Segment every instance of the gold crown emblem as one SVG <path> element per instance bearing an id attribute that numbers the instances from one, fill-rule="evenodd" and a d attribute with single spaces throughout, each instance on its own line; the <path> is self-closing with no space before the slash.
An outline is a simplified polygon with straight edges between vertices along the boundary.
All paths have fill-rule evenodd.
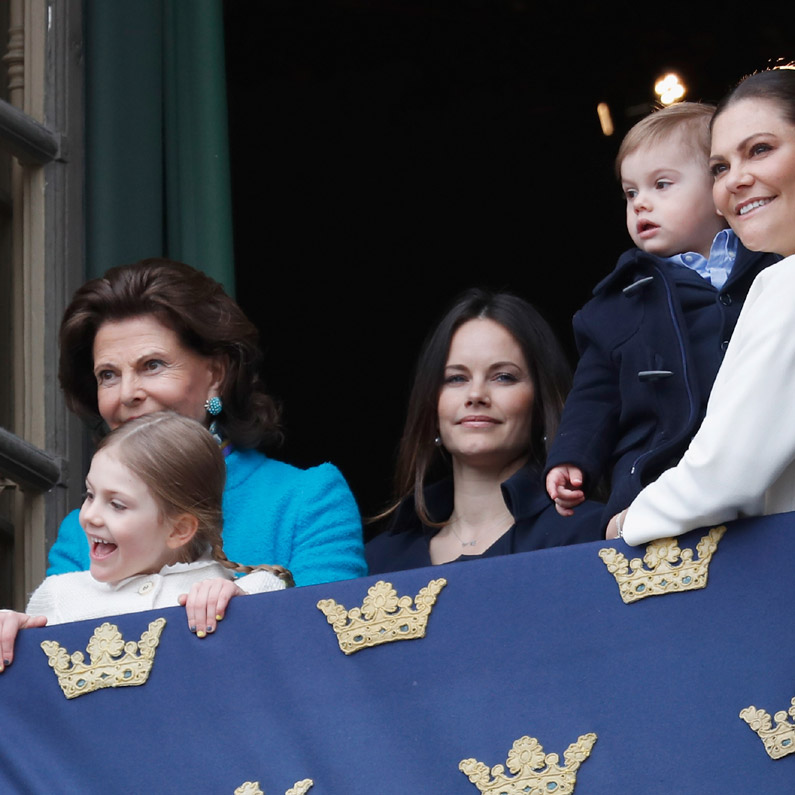
<path id="1" fill-rule="evenodd" d="M 149 624 L 138 642 L 131 641 L 125 644 L 123 637 L 116 626 L 107 622 L 96 628 L 87 646 L 91 664 L 85 664 L 83 652 L 77 651 L 71 655 L 55 641 L 45 641 L 40 644 L 49 659 L 49 665 L 55 672 L 64 695 L 69 699 L 102 689 L 126 686 L 139 686 L 146 682 L 152 667 L 161 632 L 166 623 L 165 618 L 159 618 Z"/>
<path id="2" fill-rule="evenodd" d="M 739 715 L 761 739 L 769 756 L 773 759 L 778 759 L 795 752 L 795 725 L 787 720 L 788 715 L 795 720 L 795 698 L 792 698 L 789 710 L 776 712 L 774 718 L 776 725 L 773 729 L 771 717 L 765 710 L 750 706 L 740 712 Z"/>
<path id="3" fill-rule="evenodd" d="M 258 781 L 254 782 L 247 781 L 234 791 L 234 795 L 264 795 L 264 792 L 260 789 Z M 285 795 L 304 795 L 312 787 L 314 783 L 312 779 L 305 779 L 298 782 L 291 788 L 286 791 Z"/>
<path id="4" fill-rule="evenodd" d="M 568 795 L 573 792 L 576 781 L 576 770 L 588 758 L 598 736 L 593 732 L 581 736 L 564 751 L 564 766 L 558 766 L 559 756 L 554 753 L 546 754 L 537 739 L 527 736 L 522 737 L 515 741 L 507 758 L 507 765 L 513 776 L 506 775 L 502 764 L 495 765 L 491 770 L 483 763 L 471 758 L 460 761 L 459 768 L 484 795 Z"/>
<path id="5" fill-rule="evenodd" d="M 361 608 L 355 607 L 348 611 L 332 599 L 320 600 L 316 605 L 324 614 L 336 633 L 340 648 L 347 656 L 364 648 L 394 641 L 421 638 L 425 636 L 427 621 L 439 593 L 447 583 L 446 579 L 440 578 L 429 582 L 428 586 L 422 587 L 413 602 L 410 596 L 399 597 L 391 583 L 379 581 L 369 588 Z"/>
<path id="6" fill-rule="evenodd" d="M 710 562 L 721 538 L 727 529 L 724 525 L 710 530 L 696 546 L 700 558 L 694 560 L 692 549 L 681 550 L 676 540 L 671 538 L 655 540 L 648 545 L 644 557 L 628 561 L 623 554 L 612 548 L 601 549 L 598 554 L 617 581 L 623 602 L 629 603 L 645 598 L 669 593 L 700 589 L 706 587 Z M 648 568 L 643 568 L 644 562 Z"/>

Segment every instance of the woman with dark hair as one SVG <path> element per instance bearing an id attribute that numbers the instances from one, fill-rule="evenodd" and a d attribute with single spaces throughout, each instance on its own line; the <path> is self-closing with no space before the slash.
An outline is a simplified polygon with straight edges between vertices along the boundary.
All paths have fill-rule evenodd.
<path id="1" fill-rule="evenodd" d="M 279 563 L 291 571 L 298 586 L 365 575 L 361 523 L 355 500 L 338 469 L 327 463 L 304 471 L 269 457 L 282 441 L 279 408 L 265 391 L 260 378 L 262 356 L 255 327 L 216 281 L 185 264 L 158 258 L 113 268 L 79 288 L 65 312 L 61 326 L 59 376 L 68 406 L 101 435 L 133 418 L 167 408 L 208 425 L 226 456 L 227 480 L 224 495 L 224 545 L 231 558 L 243 564 Z M 89 568 L 85 539 L 75 511 L 66 517 L 50 553 L 48 575 Z"/>
<path id="2" fill-rule="evenodd" d="M 393 515 L 389 528 L 367 544 L 365 551 L 371 574 L 511 553 L 600 539 L 600 503 L 586 503 L 582 514 L 571 518 L 560 517 L 545 492 L 541 476 L 548 446 L 555 432 L 571 377 L 564 354 L 547 322 L 526 302 L 515 295 L 472 289 L 456 300 L 426 341 L 418 361 L 399 453 L 395 482 L 397 501 L 382 517 Z M 452 476 L 428 486 L 428 482 L 446 474 Z"/>
<path id="3" fill-rule="evenodd" d="M 642 490 L 629 508 L 611 519 L 606 537 L 622 536 L 632 546 L 745 516 L 795 511 L 795 425 L 791 410 L 795 394 L 795 313 L 792 296 L 795 289 L 795 69 L 779 68 L 747 76 L 720 102 L 712 121 L 710 166 L 714 179 L 713 202 L 749 250 L 774 252 L 786 258 L 761 271 L 752 284 L 712 390 L 703 423 L 680 462 Z"/>

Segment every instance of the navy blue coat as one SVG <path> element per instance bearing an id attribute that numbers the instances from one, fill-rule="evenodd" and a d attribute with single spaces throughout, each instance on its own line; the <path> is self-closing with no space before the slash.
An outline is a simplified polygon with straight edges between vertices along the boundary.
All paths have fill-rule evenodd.
<path id="1" fill-rule="evenodd" d="M 599 540 L 602 536 L 600 522 L 603 507 L 601 503 L 587 502 L 581 505 L 575 517 L 560 517 L 543 488 L 539 471 L 524 466 L 501 485 L 504 500 L 515 521 L 513 526 L 480 555 L 461 555 L 456 561 L 464 561 Z M 370 574 L 378 574 L 428 566 L 432 565 L 429 548 L 430 540 L 440 529 L 422 524 L 415 510 L 413 497 L 408 497 L 401 502 L 388 529 L 377 536 L 365 545 L 365 555 Z M 453 481 L 448 479 L 425 488 L 425 498 L 429 515 L 436 521 L 444 521 L 451 515 L 453 508 Z"/>
<path id="2" fill-rule="evenodd" d="M 594 297 L 573 317 L 574 332 L 580 358 L 558 431 L 547 460 L 547 469 L 568 462 L 584 472 L 586 492 L 603 478 L 609 478 L 610 494 L 602 523 L 630 504 L 643 487 L 678 462 L 701 423 L 711 387 L 751 283 L 761 270 L 780 259 L 777 255 L 750 252 L 740 244 L 734 266 L 725 286 L 718 291 L 696 274 L 635 248 L 622 254 L 614 271 L 594 288 Z M 706 298 L 712 324 L 711 339 L 703 339 L 697 349 L 690 338 L 682 305 L 683 287 L 690 279 L 698 290 L 712 290 L 715 299 Z"/>

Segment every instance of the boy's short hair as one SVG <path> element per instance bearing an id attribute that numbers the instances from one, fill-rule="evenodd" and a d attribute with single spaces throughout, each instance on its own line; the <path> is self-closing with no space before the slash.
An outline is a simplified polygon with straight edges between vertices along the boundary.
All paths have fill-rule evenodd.
<path id="1" fill-rule="evenodd" d="M 710 123 L 716 109 L 715 105 L 697 102 L 682 102 L 656 110 L 634 125 L 625 136 L 619 148 L 615 165 L 616 176 L 621 180 L 621 166 L 626 157 L 642 147 L 657 143 L 675 133 L 679 134 L 684 145 L 689 146 L 695 156 L 708 160 L 710 152 Z"/>

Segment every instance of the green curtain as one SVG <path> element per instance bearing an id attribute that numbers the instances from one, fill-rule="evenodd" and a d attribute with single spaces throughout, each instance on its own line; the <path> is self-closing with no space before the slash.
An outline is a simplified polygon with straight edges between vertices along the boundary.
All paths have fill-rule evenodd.
<path id="1" fill-rule="evenodd" d="M 189 263 L 219 280 L 234 295 L 233 237 L 225 77 L 222 0 L 87 0 L 85 7 L 86 92 L 86 245 L 88 277 L 100 275 L 109 267 L 160 254 Z"/>

